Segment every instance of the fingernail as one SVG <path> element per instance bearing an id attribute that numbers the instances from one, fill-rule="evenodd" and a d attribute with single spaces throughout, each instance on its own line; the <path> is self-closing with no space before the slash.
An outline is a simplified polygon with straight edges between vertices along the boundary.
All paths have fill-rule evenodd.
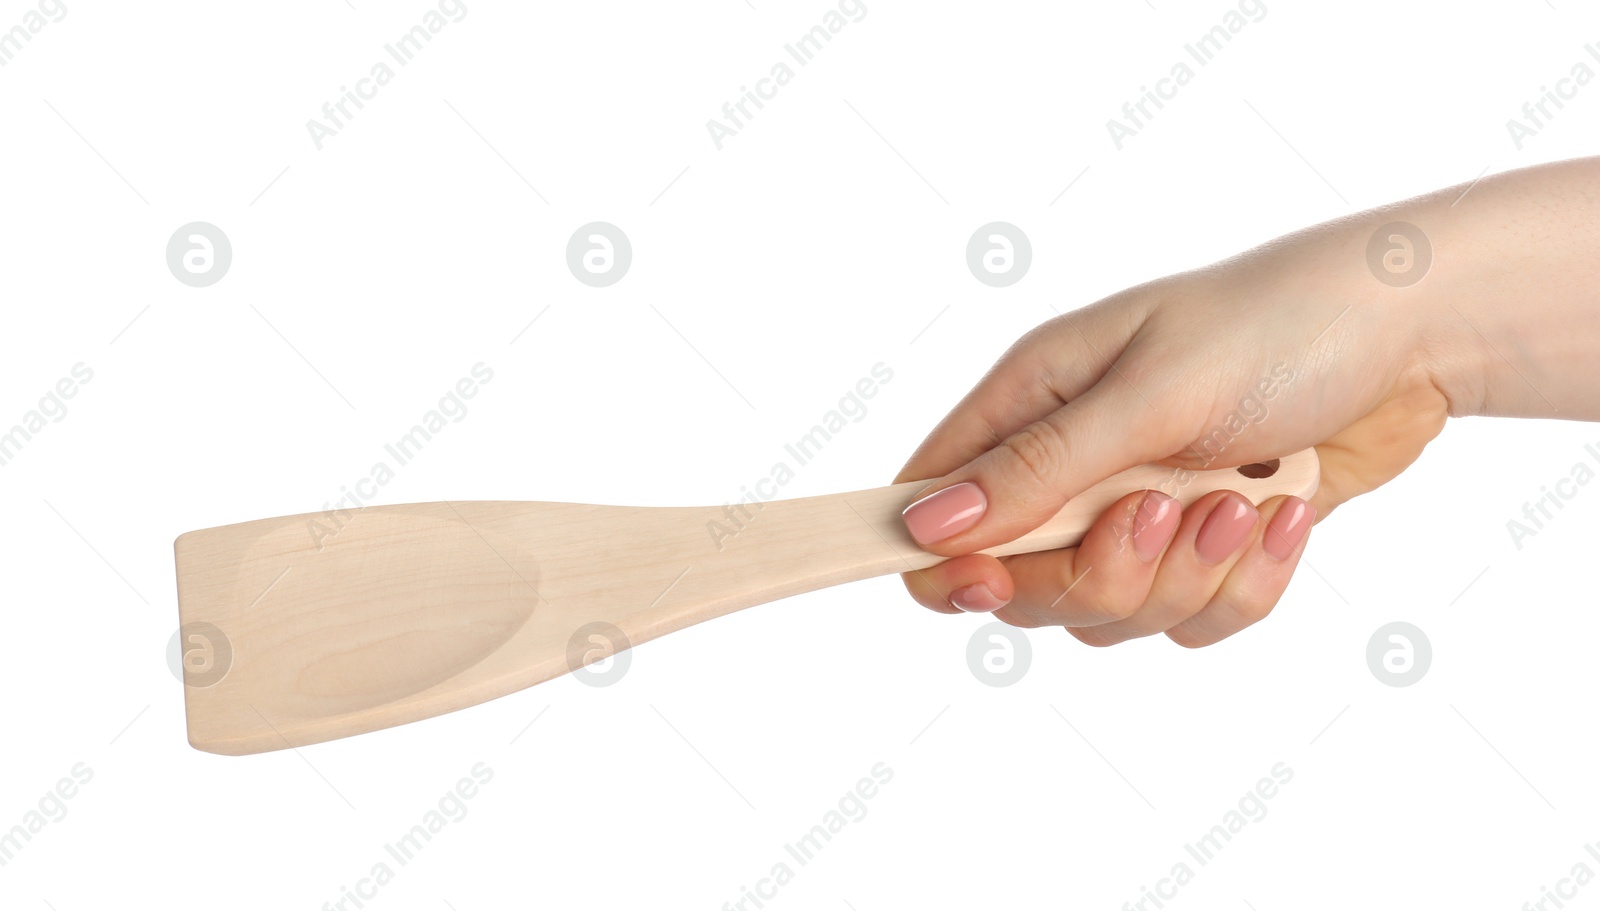
<path id="1" fill-rule="evenodd" d="M 1135 515 L 1132 537 L 1135 553 L 1140 560 L 1147 563 L 1155 559 L 1170 540 L 1178 527 L 1181 511 L 1175 499 L 1156 490 L 1148 490 L 1145 495 Z"/>
<path id="2" fill-rule="evenodd" d="M 913 537 L 921 546 L 932 544 L 971 528 L 980 520 L 986 508 L 986 497 L 976 483 L 962 482 L 922 498 L 905 508 L 902 518 Z"/>
<path id="3" fill-rule="evenodd" d="M 994 595 L 987 585 L 980 582 L 961 587 L 952 592 L 949 599 L 952 606 L 967 612 L 991 612 L 1004 606 L 1006 602 Z"/>
<path id="4" fill-rule="evenodd" d="M 1231 493 L 1218 502 L 1202 525 L 1197 535 L 1195 546 L 1196 552 L 1201 561 L 1210 564 L 1217 564 L 1232 555 L 1253 528 L 1258 517 L 1256 509 L 1240 495 Z"/>
<path id="5" fill-rule="evenodd" d="M 1262 545 L 1265 552 L 1274 559 L 1281 561 L 1291 556 L 1305 538 L 1317 514 L 1315 508 L 1302 499 L 1290 497 L 1279 509 L 1269 524 Z"/>

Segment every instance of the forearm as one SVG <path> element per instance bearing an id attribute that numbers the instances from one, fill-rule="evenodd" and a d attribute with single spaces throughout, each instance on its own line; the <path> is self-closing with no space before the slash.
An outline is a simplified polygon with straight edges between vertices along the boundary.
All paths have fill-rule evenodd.
<path id="1" fill-rule="evenodd" d="M 1433 259 L 1425 276 L 1409 288 L 1378 283 L 1372 303 L 1378 306 L 1418 306 L 1427 314 L 1420 324 L 1426 363 L 1436 385 L 1449 397 L 1453 413 L 1600 421 L 1600 158 L 1587 158 L 1513 171 L 1435 193 L 1368 215 L 1367 232 L 1394 221 L 1415 225 L 1427 235 Z"/>

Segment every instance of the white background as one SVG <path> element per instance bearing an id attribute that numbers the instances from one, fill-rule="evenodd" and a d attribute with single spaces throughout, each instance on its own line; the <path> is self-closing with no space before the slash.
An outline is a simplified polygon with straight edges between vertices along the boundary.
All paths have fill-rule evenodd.
<path id="1" fill-rule="evenodd" d="M 623 680 L 603 689 L 564 678 L 464 712 L 339 742 L 237 759 L 196 752 L 184 740 L 182 692 L 164 657 L 177 623 L 171 541 L 185 530 L 323 508 L 480 360 L 495 378 L 378 500 L 520 499 L 652 505 L 722 503 L 754 481 L 880 360 L 894 379 L 783 493 L 799 496 L 885 485 L 923 436 L 1017 335 L 1052 314 L 1315 222 L 1493 172 L 1591 152 L 1600 88 L 1590 85 L 1519 151 L 1504 124 L 1600 42 L 1600 15 L 1572 0 L 1312 4 L 1275 1 L 1119 152 L 1104 125 L 1231 7 L 1222 2 L 916 4 L 875 0 L 719 152 L 704 126 L 831 8 L 826 3 L 516 4 L 475 0 L 319 152 L 304 127 L 430 7 L 420 3 L 120 4 L 73 1 L 0 71 L 1 424 L 9 427 L 79 361 L 94 378 L 0 473 L 5 575 L 0 830 L 16 824 L 79 761 L 94 777 L 0 872 L 0 906 L 75 911 L 149 899 L 174 908 L 321 908 L 357 882 L 477 762 L 494 779 L 367 907 L 402 909 L 721 907 L 758 882 L 879 761 L 894 777 L 768 908 L 1122 907 L 1186 859 L 1196 874 L 1170 905 L 1195 908 L 1520 907 L 1585 860 L 1596 830 L 1593 548 L 1600 494 L 1589 488 L 1519 550 L 1505 524 L 1583 459 L 1600 428 L 1555 422 L 1455 420 L 1411 472 L 1317 526 L 1296 581 L 1268 621 L 1213 648 L 1187 652 L 1161 637 L 1096 651 L 1051 628 L 1030 632 L 1034 664 L 1015 686 L 985 687 L 966 667 L 967 641 L 986 619 L 925 612 L 889 577 L 769 604 L 639 647 Z M 622 226 L 635 247 L 631 272 L 611 288 L 586 288 L 567 271 L 563 250 L 575 227 L 598 219 Z M 1012 221 L 1032 238 L 1033 268 L 1016 286 L 990 289 L 967 272 L 963 249 L 976 226 Z M 233 241 L 232 269 L 208 289 L 180 285 L 163 259 L 169 235 L 192 220 L 214 223 Z M 1386 687 L 1366 667 L 1367 638 L 1397 618 L 1426 630 L 1435 661 L 1416 686 Z M 1212 863 L 1201 868 L 1183 853 L 1279 761 L 1294 777 Z M 33 6 L 5 0 L 0 30 Z"/>

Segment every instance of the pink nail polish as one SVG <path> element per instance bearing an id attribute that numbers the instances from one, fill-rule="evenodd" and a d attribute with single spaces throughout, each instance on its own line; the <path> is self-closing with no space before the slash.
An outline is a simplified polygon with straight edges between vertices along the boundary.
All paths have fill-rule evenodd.
<path id="1" fill-rule="evenodd" d="M 953 536 L 971 528 L 981 519 L 987 504 L 985 495 L 975 483 L 963 482 L 936 492 L 918 500 L 905 509 L 902 517 L 913 538 L 920 544 L 925 546 Z"/>
<path id="2" fill-rule="evenodd" d="M 1279 509 L 1269 524 L 1262 543 L 1263 549 L 1273 559 L 1281 561 L 1290 557 L 1305 538 L 1316 516 L 1316 509 L 1300 498 L 1289 498 Z"/>
<path id="3" fill-rule="evenodd" d="M 1135 515 L 1132 536 L 1135 553 L 1140 560 L 1147 563 L 1155 559 L 1170 540 L 1178 527 L 1181 511 L 1176 499 L 1154 490 L 1148 490 L 1145 495 Z"/>
<path id="4" fill-rule="evenodd" d="M 952 606 L 967 612 L 991 612 L 1004 606 L 1006 602 L 998 598 L 985 584 L 980 582 L 961 587 L 952 592 L 949 599 Z"/>
<path id="5" fill-rule="evenodd" d="M 1235 493 L 1230 493 L 1217 503 L 1202 525 L 1197 535 L 1195 546 L 1196 554 L 1202 562 L 1210 564 L 1220 563 L 1234 553 L 1253 528 L 1258 518 L 1257 510 L 1241 496 Z"/>

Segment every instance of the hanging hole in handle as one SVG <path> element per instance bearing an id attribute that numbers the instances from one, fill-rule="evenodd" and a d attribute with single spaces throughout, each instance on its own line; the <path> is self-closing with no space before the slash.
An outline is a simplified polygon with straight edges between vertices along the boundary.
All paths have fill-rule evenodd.
<path id="1" fill-rule="evenodd" d="M 1236 470 L 1246 478 L 1255 479 L 1267 478 L 1273 476 L 1278 470 L 1280 466 L 1280 459 L 1273 459 L 1266 462 L 1255 463 L 1239 466 Z"/>

